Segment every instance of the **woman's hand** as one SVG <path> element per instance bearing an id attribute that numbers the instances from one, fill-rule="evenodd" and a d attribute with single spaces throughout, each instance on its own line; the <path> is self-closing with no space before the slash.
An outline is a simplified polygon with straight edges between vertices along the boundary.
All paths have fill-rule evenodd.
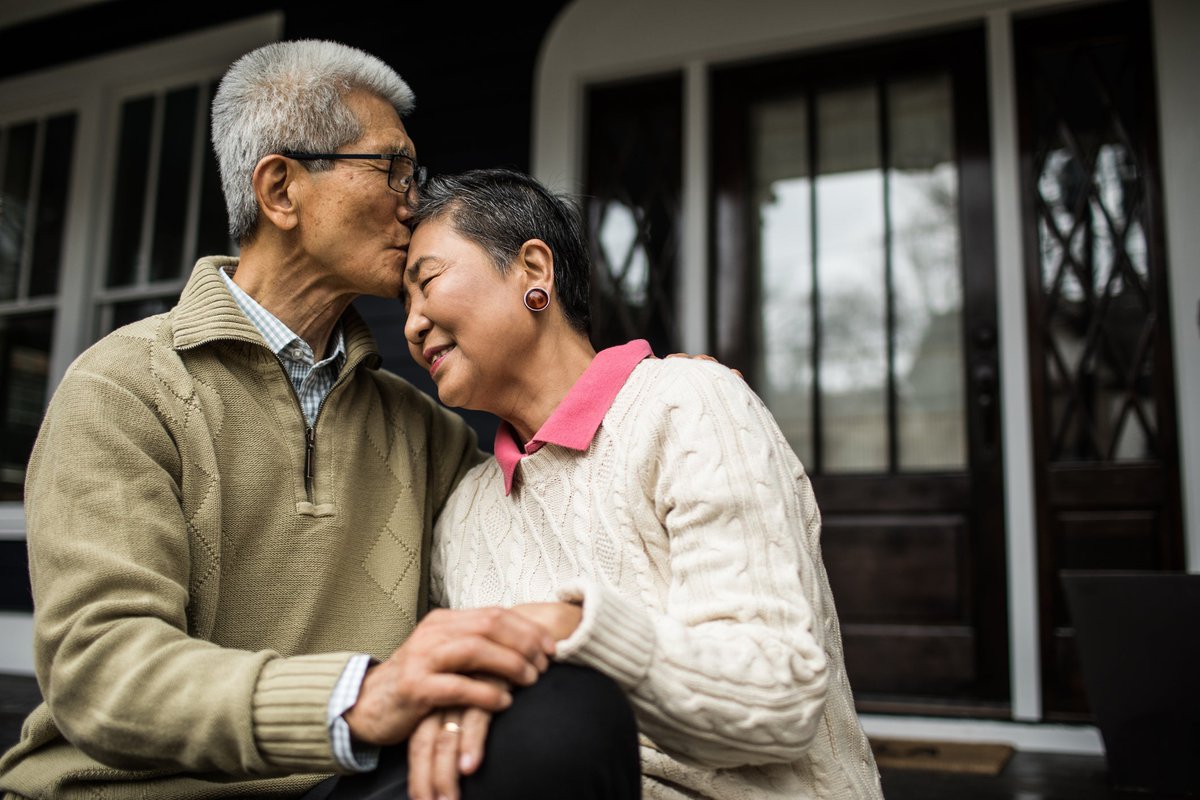
<path id="1" fill-rule="evenodd" d="M 483 759 L 485 742 L 492 713 L 474 707 L 464 709 L 443 709 L 430 714 L 419 723 L 409 740 L 409 762 L 408 793 L 411 800 L 459 800 L 459 777 L 469 775 L 477 771 Z M 502 690 L 508 687 L 498 679 L 479 676 L 480 680 L 491 680 Z"/>
<path id="2" fill-rule="evenodd" d="M 570 637 L 582 620 L 582 607 L 573 603 L 559 602 L 541 602 L 539 603 L 526 603 L 513 606 L 512 610 L 543 627 L 556 642 Z"/>

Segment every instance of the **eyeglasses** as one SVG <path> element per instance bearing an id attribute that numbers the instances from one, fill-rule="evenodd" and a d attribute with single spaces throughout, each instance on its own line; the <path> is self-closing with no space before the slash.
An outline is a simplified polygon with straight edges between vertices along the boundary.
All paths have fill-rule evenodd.
<path id="1" fill-rule="evenodd" d="M 389 160 L 388 184 L 391 189 L 405 195 L 415 185 L 418 190 L 424 185 L 427 179 L 427 169 L 417 164 L 416 160 L 409 156 L 401 154 L 356 154 L 334 153 L 306 153 L 286 151 L 280 154 L 286 157 L 301 161 L 336 160 Z"/>

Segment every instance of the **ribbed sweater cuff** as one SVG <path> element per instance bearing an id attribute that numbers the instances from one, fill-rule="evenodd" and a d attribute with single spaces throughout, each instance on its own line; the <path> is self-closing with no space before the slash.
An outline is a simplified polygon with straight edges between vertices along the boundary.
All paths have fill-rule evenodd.
<path id="1" fill-rule="evenodd" d="M 583 604 L 583 617 L 578 627 L 568 638 L 557 643 L 556 652 L 559 660 L 595 668 L 617 681 L 623 688 L 631 689 L 637 686 L 649 671 L 655 642 L 655 630 L 643 608 L 596 582 L 590 582 L 583 585 L 563 588 L 558 594 L 559 600 Z"/>
<path id="2" fill-rule="evenodd" d="M 341 771 L 331 744 L 328 710 L 331 694 L 352 653 L 334 653 L 275 659 L 266 663 L 258 679 L 253 698 L 253 719 L 256 742 L 264 759 L 273 765 L 306 772 Z"/>

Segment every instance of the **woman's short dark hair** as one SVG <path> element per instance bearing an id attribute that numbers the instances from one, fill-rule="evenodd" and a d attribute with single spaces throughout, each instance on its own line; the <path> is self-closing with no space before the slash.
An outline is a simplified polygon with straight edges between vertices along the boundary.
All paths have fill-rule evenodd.
<path id="1" fill-rule="evenodd" d="M 413 218 L 414 226 L 433 218 L 448 221 L 458 233 L 485 249 L 500 272 L 505 273 L 527 240 L 540 239 L 548 245 L 554 258 L 555 295 L 562 312 L 571 326 L 587 336 L 590 326 L 589 303 L 590 261 L 579 209 L 573 202 L 552 192 L 528 175 L 509 169 L 493 168 L 469 171 L 460 174 L 433 177 L 420 189 L 420 202 Z"/>

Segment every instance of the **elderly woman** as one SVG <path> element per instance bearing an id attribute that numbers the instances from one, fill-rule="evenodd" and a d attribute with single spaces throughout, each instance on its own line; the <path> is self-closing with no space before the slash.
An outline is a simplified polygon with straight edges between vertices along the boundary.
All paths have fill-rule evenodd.
<path id="1" fill-rule="evenodd" d="M 432 600 L 448 607 L 522 606 L 558 639 L 556 659 L 600 671 L 617 681 L 633 703 L 641 735 L 644 794 L 649 798 L 881 798 L 877 768 L 857 718 L 843 663 L 838 621 L 820 553 L 818 508 L 803 468 L 759 398 L 729 369 L 706 360 L 654 358 L 645 340 L 595 352 L 588 339 L 589 262 L 576 209 L 524 175 L 501 169 L 433 179 L 423 192 L 405 275 L 406 337 L 415 360 L 428 369 L 446 405 L 487 411 L 501 418 L 492 458 L 470 471 L 449 499 L 435 529 L 431 569 Z M 427 724 L 458 732 L 461 716 L 450 713 Z M 438 746 L 456 752 L 453 737 L 438 736 Z M 417 770 L 417 794 L 427 773 Z"/>

